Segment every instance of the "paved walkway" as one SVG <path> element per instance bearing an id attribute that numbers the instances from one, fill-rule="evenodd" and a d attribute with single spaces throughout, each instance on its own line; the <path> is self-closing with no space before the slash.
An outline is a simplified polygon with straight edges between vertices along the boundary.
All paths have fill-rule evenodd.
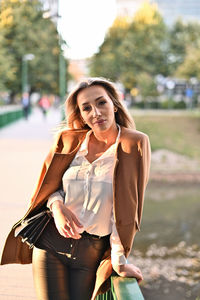
<path id="1" fill-rule="evenodd" d="M 0 182 L 1 186 L 0 207 L 0 252 L 2 250 L 5 239 L 10 230 L 11 226 L 23 216 L 27 207 L 29 199 L 35 184 L 42 162 L 46 155 L 53 140 L 53 131 L 58 125 L 61 119 L 60 111 L 52 109 L 47 115 L 45 120 L 40 110 L 36 109 L 27 121 L 21 120 L 0 130 Z M 0 300 L 27 300 L 36 299 L 33 283 L 31 265 L 19 265 L 14 264 L 10 265 L 0 266 Z"/>

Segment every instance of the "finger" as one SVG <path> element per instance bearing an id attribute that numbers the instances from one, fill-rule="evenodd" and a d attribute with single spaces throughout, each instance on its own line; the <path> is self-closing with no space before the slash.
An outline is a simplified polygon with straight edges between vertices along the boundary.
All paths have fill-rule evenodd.
<path id="1" fill-rule="evenodd" d="M 57 224 L 56 223 L 56 227 L 58 231 L 61 236 L 69 238 L 67 237 L 69 237 L 66 231 L 61 227 Z"/>
<path id="2" fill-rule="evenodd" d="M 81 236 L 77 231 L 73 232 L 75 231 L 70 230 L 72 235 L 72 238 L 76 239 L 80 239 L 81 237 Z"/>
<path id="3" fill-rule="evenodd" d="M 141 274 L 143 272 L 138 268 L 138 270 Z"/>
<path id="4" fill-rule="evenodd" d="M 66 238 L 70 238 L 70 237 L 67 233 L 67 232 L 63 230 L 59 230 L 60 235 Z"/>
<path id="5" fill-rule="evenodd" d="M 72 235 L 76 235 L 77 234 L 76 230 L 74 226 L 73 219 L 70 223 L 70 226 L 69 224 L 70 231 Z"/>
<path id="6" fill-rule="evenodd" d="M 71 233 L 73 238 L 78 239 L 82 238 L 81 237 L 79 233 L 77 231 L 74 225 L 74 221 L 73 218 L 68 226 L 69 226 L 69 229 Z"/>
<path id="7" fill-rule="evenodd" d="M 143 276 L 141 276 L 138 280 L 138 281 L 140 284 L 143 280 Z"/>
<path id="8" fill-rule="evenodd" d="M 136 277 L 137 281 L 140 282 L 143 280 L 143 276 L 141 274 L 137 274 Z"/>
<path id="9" fill-rule="evenodd" d="M 141 273 L 141 270 L 137 267 L 135 265 L 135 270 L 140 273 Z"/>
<path id="10" fill-rule="evenodd" d="M 138 274 L 142 277 L 143 276 L 140 270 L 139 269 Z"/>
<path id="11" fill-rule="evenodd" d="M 140 277 L 143 277 L 141 270 L 137 267 L 135 267 L 136 273 L 139 274 Z"/>
<path id="12" fill-rule="evenodd" d="M 70 225 L 66 225 L 66 223 L 63 229 L 63 230 L 69 237 L 73 237 L 73 234 L 72 234 Z"/>
<path id="13" fill-rule="evenodd" d="M 64 229 L 63 229 L 66 236 L 67 233 L 67 237 L 75 239 L 80 239 L 81 237 L 81 235 L 77 233 L 75 229 L 73 231 L 73 224 L 72 226 L 68 225 L 65 225 Z"/>
<path id="14" fill-rule="evenodd" d="M 66 220 L 66 223 L 64 227 L 66 231 L 67 230 L 69 233 L 70 234 L 75 235 L 76 233 L 76 231 L 72 220 Z"/>

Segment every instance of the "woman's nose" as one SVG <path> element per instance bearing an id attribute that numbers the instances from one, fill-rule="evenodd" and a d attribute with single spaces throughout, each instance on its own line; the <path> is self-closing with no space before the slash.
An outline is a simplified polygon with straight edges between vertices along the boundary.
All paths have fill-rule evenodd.
<path id="1" fill-rule="evenodd" d="M 94 117 L 102 115 L 101 114 L 101 113 L 99 109 L 95 107 L 94 107 L 93 111 L 93 115 Z"/>

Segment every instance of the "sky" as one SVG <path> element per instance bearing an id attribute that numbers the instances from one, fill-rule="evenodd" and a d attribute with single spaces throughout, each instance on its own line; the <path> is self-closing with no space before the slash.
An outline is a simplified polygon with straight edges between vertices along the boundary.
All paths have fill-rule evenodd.
<path id="1" fill-rule="evenodd" d="M 65 50 L 65 55 L 67 58 L 76 59 L 86 58 L 91 56 L 98 51 L 98 48 L 103 42 L 105 34 L 108 29 L 112 24 L 116 16 L 116 11 L 115 0 L 59 0 L 59 14 L 62 16 L 59 20 L 58 29 L 61 34 L 63 39 L 67 42 L 68 46 Z"/>

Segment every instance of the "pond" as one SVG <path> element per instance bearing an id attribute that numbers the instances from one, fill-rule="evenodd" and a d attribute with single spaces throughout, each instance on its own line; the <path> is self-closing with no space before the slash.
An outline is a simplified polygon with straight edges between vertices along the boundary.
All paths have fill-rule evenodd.
<path id="1" fill-rule="evenodd" d="M 180 300 L 189 299 L 193 300 L 200 299 L 200 183 L 182 182 L 175 183 L 161 182 L 154 182 L 150 181 L 146 193 L 144 209 L 141 230 L 136 236 L 130 261 L 134 263 L 141 268 L 144 276 L 144 280 L 141 286 L 142 291 L 146 300 Z"/>

